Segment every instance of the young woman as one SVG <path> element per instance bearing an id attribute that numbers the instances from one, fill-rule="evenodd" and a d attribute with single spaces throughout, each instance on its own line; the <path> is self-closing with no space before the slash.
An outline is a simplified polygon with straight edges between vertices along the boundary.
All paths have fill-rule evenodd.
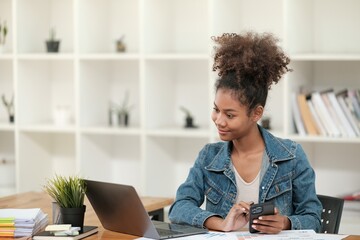
<path id="1" fill-rule="evenodd" d="M 219 77 L 215 85 L 215 97 L 212 118 L 222 142 L 207 144 L 200 152 L 186 180 L 177 191 L 176 199 L 169 212 L 169 218 L 172 222 L 188 224 L 213 230 L 226 231 L 238 230 L 248 224 L 249 219 L 248 215 L 250 203 L 261 203 L 271 201 L 275 204 L 275 215 L 261 216 L 254 221 L 253 228 L 264 233 L 278 233 L 282 230 L 289 229 L 313 229 L 318 232 L 320 228 L 320 218 L 322 207 L 315 190 L 315 174 L 301 146 L 292 140 L 277 138 L 257 124 L 263 114 L 268 92 L 272 84 L 277 83 L 286 72 L 291 70 L 287 67 L 290 61 L 277 44 L 278 40 L 270 34 L 257 34 L 250 31 L 242 35 L 234 34 L 226 34 L 212 39 L 216 42 L 213 70 L 218 72 Z M 205 208 L 201 207 L 206 198 Z"/>

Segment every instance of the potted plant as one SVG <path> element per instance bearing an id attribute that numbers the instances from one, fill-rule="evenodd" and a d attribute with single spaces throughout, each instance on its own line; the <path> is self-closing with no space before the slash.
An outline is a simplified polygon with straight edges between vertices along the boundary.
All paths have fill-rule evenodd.
<path id="1" fill-rule="evenodd" d="M 55 28 L 51 28 L 49 32 L 49 38 L 46 42 L 47 52 L 53 52 L 51 53 L 58 52 L 59 50 L 60 44 L 60 40 L 57 40 L 56 37 L 56 32 Z"/>
<path id="2" fill-rule="evenodd" d="M 117 52 L 125 52 L 126 50 L 126 46 L 124 42 L 124 39 L 125 35 L 122 35 L 118 40 L 117 38 L 116 44 L 116 48 Z"/>
<path id="3" fill-rule="evenodd" d="M 73 226 L 80 227 L 82 228 L 84 223 L 84 218 L 86 207 L 84 204 L 84 200 L 86 192 L 86 184 L 85 180 L 77 176 L 71 176 L 67 177 L 56 175 L 51 179 L 48 179 L 46 184 L 44 187 L 44 191 L 50 195 L 60 208 L 61 219 L 60 223 L 69 224 Z"/>
<path id="4" fill-rule="evenodd" d="M 2 24 L 0 21 L 0 53 L 4 52 L 4 47 L 6 42 L 6 38 L 8 31 L 7 24 L 5 20 Z"/>
<path id="5" fill-rule="evenodd" d="M 186 108 L 182 106 L 181 105 L 180 110 L 181 110 L 186 114 L 185 121 L 185 126 L 183 127 L 188 128 L 196 128 L 196 127 L 193 122 L 194 120 L 194 119 L 190 111 Z"/>
<path id="6" fill-rule="evenodd" d="M 129 99 L 129 93 L 127 90 L 125 93 L 124 99 L 121 106 L 119 108 L 119 113 L 118 111 L 119 117 L 119 124 L 121 125 L 128 126 L 129 122 L 129 115 L 130 111 L 133 107 L 133 105 L 128 105 Z"/>
<path id="7" fill-rule="evenodd" d="M 4 104 L 7 110 L 9 117 L 10 124 L 11 123 L 15 122 L 14 121 L 14 96 L 12 96 L 11 100 L 7 101 L 4 94 L 2 96 L 3 105 Z"/>

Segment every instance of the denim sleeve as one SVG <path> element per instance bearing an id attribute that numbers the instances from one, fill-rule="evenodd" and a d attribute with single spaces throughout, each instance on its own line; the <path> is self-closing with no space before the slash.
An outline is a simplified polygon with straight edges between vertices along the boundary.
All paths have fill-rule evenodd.
<path id="1" fill-rule="evenodd" d="M 175 201 L 170 208 L 169 213 L 169 220 L 174 223 L 187 224 L 197 227 L 203 228 L 206 219 L 217 214 L 202 209 L 200 206 L 203 204 L 205 197 L 205 185 L 203 176 L 204 166 L 203 162 L 206 156 L 206 146 L 200 151 L 199 155 L 190 171 L 188 176 L 185 182 L 181 184 L 177 191 Z"/>
<path id="2" fill-rule="evenodd" d="M 305 153 L 300 145 L 297 145 L 296 158 L 295 164 L 294 168 L 296 173 L 293 182 L 293 198 L 294 214 L 288 217 L 291 222 L 292 230 L 305 229 L 314 229 L 314 231 L 319 232 L 321 227 L 321 215 L 322 207 L 321 203 L 317 197 L 315 187 L 315 173 L 308 160 Z"/>

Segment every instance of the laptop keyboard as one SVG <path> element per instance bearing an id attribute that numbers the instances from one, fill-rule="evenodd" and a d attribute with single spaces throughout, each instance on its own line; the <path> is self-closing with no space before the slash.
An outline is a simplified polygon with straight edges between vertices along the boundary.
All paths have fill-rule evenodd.
<path id="1" fill-rule="evenodd" d="M 182 232 L 172 230 L 157 228 L 157 231 L 160 236 L 170 236 L 175 235 L 180 233 Z"/>

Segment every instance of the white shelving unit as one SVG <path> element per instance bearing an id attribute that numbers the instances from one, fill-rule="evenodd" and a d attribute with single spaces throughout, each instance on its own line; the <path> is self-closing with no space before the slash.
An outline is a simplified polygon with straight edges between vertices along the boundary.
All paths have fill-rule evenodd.
<path id="1" fill-rule="evenodd" d="M 316 188 L 320 194 L 336 195 L 360 189 L 360 163 L 356 157 L 360 155 L 360 139 L 316 137 L 301 137 L 295 134 L 291 117 L 290 94 L 301 86 L 313 90 L 332 88 L 339 90 L 346 87 L 359 89 L 360 61 L 360 17 L 358 13 L 360 2 L 353 0 L 220 0 L 7 0 L 0 0 L 0 19 L 8 21 L 9 31 L 5 52 L 0 54 L 0 94 L 15 95 L 15 124 L 9 124 L 4 106 L 0 106 L 0 158 L 14 159 L 0 166 L 0 173 L 5 167 L 8 181 L 1 181 L 1 195 L 32 190 L 40 190 L 46 179 L 54 174 L 75 174 L 94 179 L 134 185 L 142 195 L 173 196 L 179 184 L 183 182 L 200 149 L 208 142 L 218 141 L 210 116 L 213 99 L 213 84 L 216 77 L 212 70 L 212 45 L 211 36 L 229 32 L 238 32 L 249 30 L 272 32 L 278 36 L 281 44 L 290 55 L 294 72 L 290 73 L 271 90 L 265 115 L 270 116 L 274 134 L 296 140 L 303 145 L 317 174 Z M 121 104 L 127 91 L 130 95 L 129 103 L 134 106 L 130 113 L 130 125 L 126 127 L 109 127 L 109 101 Z M 60 53 L 46 54 L 45 43 L 51 27 L 56 27 L 57 37 L 61 40 Z M 54 112 L 55 108 L 66 108 L 71 115 L 67 125 L 59 125 L 54 122 Z M 195 115 L 196 129 L 184 129 L 184 113 L 180 111 L 179 106 L 185 106 Z M 115 53 L 115 41 L 123 35 L 127 48 L 126 53 Z M 353 224 L 345 224 L 340 227 L 340 232 L 360 234 Z M 360 217 L 351 216 L 351 222 L 360 223 Z M 338 184 L 329 184 L 329 180 L 335 178 Z"/>

